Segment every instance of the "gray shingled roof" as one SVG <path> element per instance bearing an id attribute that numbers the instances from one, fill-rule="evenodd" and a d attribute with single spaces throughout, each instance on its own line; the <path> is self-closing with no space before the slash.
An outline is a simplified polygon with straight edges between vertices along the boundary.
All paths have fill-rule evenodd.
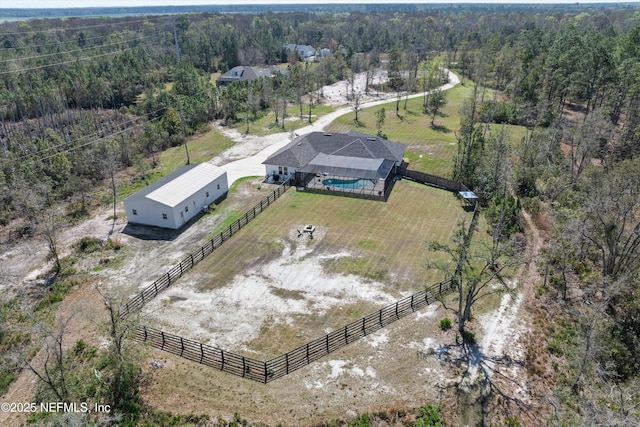
<path id="1" fill-rule="evenodd" d="M 259 78 L 272 76 L 277 73 L 287 74 L 287 70 L 281 69 L 274 65 L 265 68 L 241 66 L 235 67 L 218 77 L 217 82 L 220 83 L 229 83 L 237 81 L 253 81 Z"/>
<path id="2" fill-rule="evenodd" d="M 345 169 L 345 159 L 338 159 L 331 161 L 328 157 L 340 157 L 356 159 L 375 159 L 379 162 L 352 162 L 352 169 L 375 171 L 376 176 L 382 160 L 390 160 L 389 165 L 402 160 L 407 145 L 394 142 L 381 138 L 354 131 L 334 134 L 319 132 L 314 132 L 298 137 L 268 158 L 263 164 L 293 167 L 297 169 L 306 171 L 308 165 L 314 165 L 320 167 L 321 163 L 327 166 L 333 166 Z M 316 158 L 320 154 L 326 155 Z M 350 176 L 343 173 L 341 176 Z"/>
<path id="3" fill-rule="evenodd" d="M 386 178 L 396 162 L 392 160 L 386 159 L 372 159 L 331 155 L 320 153 L 308 164 L 301 169 L 303 172 L 315 174 L 325 174 L 333 176 L 356 178 L 370 179 L 374 180 Z"/>

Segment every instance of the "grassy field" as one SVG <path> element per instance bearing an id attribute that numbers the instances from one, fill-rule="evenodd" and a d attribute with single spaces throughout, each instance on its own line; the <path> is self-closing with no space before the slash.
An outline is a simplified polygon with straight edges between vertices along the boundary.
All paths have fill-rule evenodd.
<path id="1" fill-rule="evenodd" d="M 272 109 L 259 112 L 257 119 L 253 119 L 250 114 L 249 123 L 249 133 L 253 135 L 262 136 L 284 131 L 281 126 L 275 124 L 275 115 Z M 285 131 L 292 131 L 309 125 L 308 118 L 308 104 L 303 104 L 303 118 L 300 117 L 300 112 L 299 105 L 290 103 L 287 108 L 287 115 L 285 123 Z M 320 116 L 327 114 L 335 110 L 335 107 L 322 105 L 312 107 L 312 123 Z M 238 120 L 231 126 L 241 132 L 245 132 L 246 126 L 243 116 L 238 116 Z"/>
<path id="2" fill-rule="evenodd" d="M 305 245 L 295 237 L 295 230 L 303 228 L 305 224 L 313 224 L 323 231 L 317 231 L 312 251 L 304 256 L 315 260 L 324 273 L 360 276 L 364 287 L 369 280 L 382 283 L 384 292 L 395 300 L 420 290 L 443 279 L 443 272 L 425 268 L 430 260 L 443 260 L 443 255 L 429 252 L 428 241 L 449 242 L 459 221 L 470 221 L 471 213 L 463 209 L 462 202 L 452 193 L 408 181 L 396 182 L 388 202 L 381 202 L 300 192 L 291 189 L 219 249 L 189 272 L 190 281 L 197 290 L 205 295 L 210 291 L 235 288 L 234 280 L 247 274 L 266 275 L 263 280 L 269 284 L 268 273 L 261 273 L 273 267 L 273 262 L 283 260 L 283 249 L 295 251 L 296 245 Z M 390 302 L 363 300 L 352 294 L 353 301 L 330 307 L 320 313 L 316 312 L 310 306 L 308 314 L 290 313 L 287 323 L 279 319 L 267 319 L 261 324 L 258 336 L 231 350 L 263 358 L 273 357 L 324 334 L 326 330 L 339 328 L 381 308 Z M 243 199 L 247 205 L 240 207 L 231 197 L 220 204 L 213 214 L 234 218 L 255 204 L 258 199 L 247 195 L 243 185 Z M 274 286 L 273 293 L 284 300 L 306 300 L 305 294 Z M 253 188 L 251 192 L 264 197 L 271 185 L 261 189 Z M 171 325 L 158 325 L 171 331 Z M 321 259 L 336 254 L 341 256 Z"/>
<path id="3" fill-rule="evenodd" d="M 348 252 L 353 256 L 334 259 L 325 265 L 325 269 L 334 272 L 356 275 L 385 282 L 398 291 L 419 290 L 425 286 L 441 279 L 440 274 L 424 269 L 428 258 L 427 241 L 449 242 L 454 228 L 459 220 L 470 220 L 470 214 L 463 209 L 460 200 L 451 193 L 407 181 L 400 181 L 396 185 L 387 203 L 342 197 L 311 194 L 290 190 L 272 207 L 268 209 L 232 238 L 216 256 L 207 258 L 196 268 L 209 272 L 211 279 L 200 284 L 203 289 L 222 286 L 249 266 L 281 256 L 283 242 L 289 240 L 290 230 L 302 228 L 307 223 L 327 228 L 326 235 L 315 251 L 322 253 Z"/>
<path id="4" fill-rule="evenodd" d="M 390 140 L 407 144 L 408 148 L 405 155 L 410 161 L 410 168 L 416 170 L 446 177 L 451 177 L 453 159 L 456 153 L 457 145 L 456 133 L 460 126 L 460 117 L 459 110 L 465 100 L 472 96 L 472 86 L 469 81 L 465 86 L 459 85 L 447 91 L 447 103 L 435 121 L 435 127 L 431 127 L 431 116 L 423 114 L 422 97 L 415 98 L 408 101 L 406 110 L 404 98 L 400 103 L 399 117 L 395 114 L 396 104 L 395 100 L 383 105 L 365 109 L 359 112 L 359 123 L 354 122 L 354 113 L 345 114 L 333 122 L 326 130 L 333 132 L 340 132 L 352 129 L 369 134 L 377 134 L 375 113 L 381 108 L 385 109 L 385 122 L 382 127 L 382 131 Z M 511 141 L 520 141 L 525 131 L 523 127 L 517 126 L 507 126 L 511 134 Z M 487 100 L 493 94 L 489 90 L 486 95 Z"/>

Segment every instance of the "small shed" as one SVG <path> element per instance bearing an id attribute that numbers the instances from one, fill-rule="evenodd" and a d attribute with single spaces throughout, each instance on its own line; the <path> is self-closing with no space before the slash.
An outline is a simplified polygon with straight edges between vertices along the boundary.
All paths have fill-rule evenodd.
<path id="1" fill-rule="evenodd" d="M 148 225 L 172 229 L 179 229 L 192 218 L 210 204 L 223 197 L 228 192 L 228 184 L 226 171 L 209 163 L 187 165 L 171 173 L 125 199 L 124 202 L 126 213 L 129 223 Z"/>
<path id="2" fill-rule="evenodd" d="M 459 195 L 464 199 L 466 203 L 472 206 L 476 205 L 479 199 L 479 198 L 474 192 L 470 191 L 466 190 L 468 191 L 459 191 Z"/>

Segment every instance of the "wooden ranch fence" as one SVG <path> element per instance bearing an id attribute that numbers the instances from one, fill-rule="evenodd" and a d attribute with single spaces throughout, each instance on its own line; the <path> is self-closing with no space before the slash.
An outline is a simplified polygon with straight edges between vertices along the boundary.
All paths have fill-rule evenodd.
<path id="1" fill-rule="evenodd" d="M 264 383 L 278 379 L 306 366 L 329 354 L 370 334 L 437 301 L 439 297 L 449 294 L 455 289 L 451 281 L 447 280 L 412 295 L 315 340 L 266 362 L 243 356 L 152 328 L 141 326 L 136 329 L 135 339 L 148 343 L 153 347 L 237 376 Z"/>
<path id="2" fill-rule="evenodd" d="M 130 299 L 127 303 L 120 307 L 119 313 L 121 318 L 125 318 L 138 311 L 165 289 L 167 288 L 189 270 L 219 247 L 233 235 L 246 225 L 260 213 L 262 212 L 290 188 L 290 182 L 286 181 L 274 190 L 251 209 L 247 211 L 240 217 L 225 229 L 197 250 L 186 257 L 178 264 L 147 287 L 141 292 Z"/>
<path id="3" fill-rule="evenodd" d="M 444 189 L 452 192 L 469 191 L 469 189 L 463 184 L 459 182 L 445 178 L 421 172 L 411 170 L 403 168 L 398 168 L 398 174 L 407 179 Z"/>
<path id="4" fill-rule="evenodd" d="M 133 338 L 148 343 L 153 347 L 222 371 L 266 384 L 318 360 L 323 357 L 431 304 L 441 298 L 457 289 L 451 280 L 446 280 L 401 300 L 289 352 L 276 357 L 268 361 L 263 361 L 243 356 L 156 329 L 144 326 L 137 327 Z M 120 310 L 120 316 L 124 318 L 137 311 L 222 244 L 276 200 L 291 186 L 288 180 L 280 186 L 221 233 L 199 249 L 188 256 L 164 275 L 128 301 Z M 451 191 L 468 191 L 466 185 L 444 178 L 402 168 L 398 173 L 405 178 Z M 470 226 L 471 230 L 477 221 L 478 210 L 476 205 Z"/>

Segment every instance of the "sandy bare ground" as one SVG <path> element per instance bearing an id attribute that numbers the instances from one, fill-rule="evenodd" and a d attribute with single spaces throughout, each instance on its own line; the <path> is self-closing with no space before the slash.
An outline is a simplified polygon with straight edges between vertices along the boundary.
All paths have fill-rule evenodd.
<path id="1" fill-rule="evenodd" d="M 321 242 L 325 230 L 316 229 L 313 241 L 305 236 L 296 239 L 296 229 L 290 231 L 291 241 L 283 242 L 284 248 L 280 257 L 265 265 L 255 265 L 235 277 L 232 283 L 219 289 L 199 290 L 194 287 L 195 277 L 167 290 L 161 297 L 145 308 L 146 320 L 151 326 L 160 325 L 165 327 L 171 332 L 204 342 L 216 347 L 233 351 L 242 350 L 253 351 L 245 345 L 258 337 L 262 325 L 269 321 L 282 322 L 294 326 L 296 316 L 320 317 L 332 308 L 349 305 L 359 301 L 369 301 L 381 307 L 395 302 L 397 298 L 384 291 L 384 284 L 368 281 L 353 275 L 345 276 L 327 273 L 323 270 L 322 261 L 333 258 L 348 257 L 348 253 L 321 254 L 313 250 Z M 291 350 L 283 347 L 282 352 Z"/>

